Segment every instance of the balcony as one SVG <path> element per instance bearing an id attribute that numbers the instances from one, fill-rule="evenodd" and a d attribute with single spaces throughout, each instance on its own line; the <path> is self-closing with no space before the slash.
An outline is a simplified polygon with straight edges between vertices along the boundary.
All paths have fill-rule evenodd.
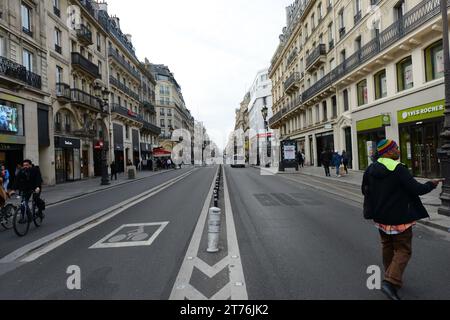
<path id="1" fill-rule="evenodd" d="M 142 102 L 142 106 L 145 110 L 146 108 L 150 113 L 155 114 L 156 114 L 156 110 L 154 105 L 150 102 L 148 101 L 144 101 Z"/>
<path id="2" fill-rule="evenodd" d="M 297 53 L 298 55 L 296 48 L 289 56 L 287 60 L 287 67 L 288 67 L 294 62 L 296 57 L 297 57 Z"/>
<path id="3" fill-rule="evenodd" d="M 71 89 L 71 96 L 72 104 L 79 105 L 85 107 L 87 107 L 93 109 L 98 112 L 98 111 L 102 111 L 102 107 L 101 102 L 99 99 L 92 95 L 79 89 Z"/>
<path id="4" fill-rule="evenodd" d="M 329 41 L 329 51 L 331 51 L 334 47 L 334 40 L 330 40 L 332 41 Z"/>
<path id="5" fill-rule="evenodd" d="M 93 44 L 92 35 L 92 33 L 84 24 L 80 24 L 78 28 L 77 27 L 76 32 L 78 39 L 83 45 L 88 46 Z"/>
<path id="6" fill-rule="evenodd" d="M 345 27 L 343 27 L 339 29 L 339 34 L 341 40 L 345 35 L 346 33 L 346 31 Z"/>
<path id="7" fill-rule="evenodd" d="M 144 122 L 143 121 L 142 116 L 116 103 L 112 103 L 114 104 L 111 104 L 111 112 L 119 115 L 127 119 L 139 122 L 140 123 Z"/>
<path id="8" fill-rule="evenodd" d="M 362 13 L 363 12 L 359 11 L 355 14 L 354 19 L 354 25 L 357 25 L 358 23 L 362 18 Z"/>
<path id="9" fill-rule="evenodd" d="M 55 44 L 55 51 L 60 54 L 62 54 L 62 47 L 57 44 Z"/>
<path id="10" fill-rule="evenodd" d="M 60 17 L 61 15 L 60 9 L 55 6 L 53 6 L 53 11 L 56 16 Z"/>
<path id="11" fill-rule="evenodd" d="M 111 75 L 109 79 L 110 84 L 118 88 L 119 90 L 128 95 L 134 99 L 138 101 L 140 100 L 139 94 L 136 93 L 129 88 L 118 80 L 112 76 Z"/>
<path id="12" fill-rule="evenodd" d="M 143 125 L 142 130 L 150 131 L 152 133 L 157 134 L 155 135 L 160 135 L 161 133 L 161 128 L 160 128 L 153 124 L 145 120 L 142 120 Z"/>
<path id="13" fill-rule="evenodd" d="M 57 100 L 63 103 L 66 103 L 70 101 L 71 99 L 71 90 L 69 85 L 65 83 L 56 83 L 56 96 Z"/>
<path id="14" fill-rule="evenodd" d="M 100 77 L 99 70 L 98 66 L 93 63 L 81 55 L 80 53 L 76 52 L 72 52 L 71 55 L 72 62 L 72 66 L 77 68 L 86 73 L 95 79 L 101 78 Z"/>
<path id="15" fill-rule="evenodd" d="M 29 29 L 25 27 L 22 27 L 22 31 L 26 34 L 31 37 L 33 37 L 33 32 Z"/>
<path id="16" fill-rule="evenodd" d="M 326 61 L 326 45 L 324 44 L 319 44 L 306 59 L 306 71 L 312 71 L 316 69 Z"/>
<path id="17" fill-rule="evenodd" d="M 10 60 L 4 57 L 0 57 L 0 75 L 8 78 L 20 81 L 28 85 L 41 90 L 42 85 L 41 76 L 27 70 L 25 66 L 21 65 Z"/>
<path id="18" fill-rule="evenodd" d="M 360 66 L 392 46 L 409 34 L 416 30 L 424 24 L 440 14 L 440 0 L 425 0 L 409 10 L 403 17 L 388 27 L 375 38 L 362 47 L 334 69 L 314 84 L 303 93 L 303 101 L 306 102 L 328 88 L 331 88 L 334 83 L 355 70 Z M 448 0 L 448 7 L 450 7 L 450 0 Z"/>
<path id="19" fill-rule="evenodd" d="M 110 46 L 108 53 L 109 56 L 114 58 L 119 64 L 124 69 L 133 76 L 139 81 L 140 81 L 140 75 L 138 71 L 132 67 L 130 63 L 128 62 L 121 56 L 112 48 Z"/>
<path id="20" fill-rule="evenodd" d="M 299 72 L 294 72 L 284 83 L 284 88 L 285 92 L 289 94 L 299 88 L 300 75 Z"/>

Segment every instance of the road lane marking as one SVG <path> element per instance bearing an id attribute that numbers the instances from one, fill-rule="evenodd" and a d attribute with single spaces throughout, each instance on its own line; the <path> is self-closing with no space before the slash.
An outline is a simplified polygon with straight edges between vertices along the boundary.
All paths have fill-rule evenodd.
<path id="1" fill-rule="evenodd" d="M 243 286 L 231 285 L 231 300 L 248 300 L 248 296 L 246 287 L 246 283 L 243 270 L 241 258 L 233 215 L 231 203 L 228 188 L 227 180 L 226 176 L 225 167 L 223 166 L 224 193 L 225 207 L 226 223 L 228 243 L 228 257 L 233 257 L 231 263 L 235 266 L 232 268 L 230 268 L 230 280 L 233 285 L 239 283 Z"/>
<path id="2" fill-rule="evenodd" d="M 157 222 L 155 223 L 149 223 L 127 224 L 121 226 L 113 231 L 90 247 L 88 249 L 113 248 L 133 247 L 138 246 L 150 246 L 154 241 L 157 237 L 164 229 L 170 222 Z M 150 234 L 145 232 L 145 226 L 159 226 L 156 231 Z M 118 232 L 124 232 L 123 230 L 129 227 L 137 227 L 130 231 L 123 233 Z M 123 240 L 132 240 L 130 241 L 121 241 Z"/>
<path id="3" fill-rule="evenodd" d="M 232 300 L 248 300 L 248 296 L 246 286 L 237 238 L 233 215 L 228 189 L 224 166 L 222 168 L 224 188 L 224 201 L 226 222 L 228 254 L 220 261 L 211 267 L 198 257 L 197 257 L 208 213 L 209 207 L 215 184 L 218 171 L 212 182 L 211 187 L 205 202 L 183 262 L 169 298 L 171 300 L 183 300 L 187 298 L 191 300 L 207 300 L 207 297 L 190 283 L 194 267 L 209 277 L 212 278 L 227 267 L 229 274 L 229 282 L 222 287 L 218 292 L 211 296 L 210 300 L 226 300 L 230 298 Z"/>
<path id="4" fill-rule="evenodd" d="M 113 206 L 71 225 L 35 241 L 14 251 L 1 259 L 0 258 L 0 263 L 8 263 L 16 261 L 22 258 L 21 262 L 28 262 L 32 261 L 54 249 L 79 235 L 119 214 L 129 208 L 155 195 L 171 186 L 177 182 L 182 180 L 199 169 L 193 169 L 181 175 L 163 183 L 151 189 Z"/>

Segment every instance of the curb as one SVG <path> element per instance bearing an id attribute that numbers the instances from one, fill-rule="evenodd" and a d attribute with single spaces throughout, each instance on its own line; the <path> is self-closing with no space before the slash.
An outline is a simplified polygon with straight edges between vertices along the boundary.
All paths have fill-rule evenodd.
<path id="1" fill-rule="evenodd" d="M 148 176 L 134 179 L 128 179 L 122 182 L 102 188 L 101 188 L 91 191 L 84 192 L 64 199 L 53 202 L 49 202 L 48 201 L 47 206 L 53 206 L 58 204 L 64 202 L 76 199 L 84 196 L 88 194 L 94 194 L 103 191 L 107 190 L 123 185 L 153 177 L 154 176 L 165 173 L 173 171 L 175 171 L 175 169 L 171 169 L 166 171 L 165 171 Z M 43 198 L 45 198 L 45 195 L 43 195 Z"/>

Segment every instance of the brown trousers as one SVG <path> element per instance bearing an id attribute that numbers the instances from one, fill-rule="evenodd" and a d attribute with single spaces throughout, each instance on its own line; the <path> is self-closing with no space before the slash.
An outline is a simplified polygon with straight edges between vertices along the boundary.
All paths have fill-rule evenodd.
<path id="1" fill-rule="evenodd" d="M 383 262 L 385 270 L 385 280 L 393 284 L 399 288 L 401 288 L 403 284 L 402 280 L 403 274 L 412 254 L 412 227 L 400 234 L 394 235 L 389 235 L 380 230 L 379 230 L 381 238 L 383 259 Z"/>

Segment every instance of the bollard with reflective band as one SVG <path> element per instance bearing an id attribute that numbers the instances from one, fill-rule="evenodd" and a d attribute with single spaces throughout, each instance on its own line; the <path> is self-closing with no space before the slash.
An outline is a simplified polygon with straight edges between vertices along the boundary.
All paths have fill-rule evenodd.
<path id="1" fill-rule="evenodd" d="M 214 253 L 219 251 L 218 246 L 220 229 L 221 219 L 221 209 L 216 207 L 213 207 L 209 209 L 208 223 L 208 245 L 207 252 Z"/>

